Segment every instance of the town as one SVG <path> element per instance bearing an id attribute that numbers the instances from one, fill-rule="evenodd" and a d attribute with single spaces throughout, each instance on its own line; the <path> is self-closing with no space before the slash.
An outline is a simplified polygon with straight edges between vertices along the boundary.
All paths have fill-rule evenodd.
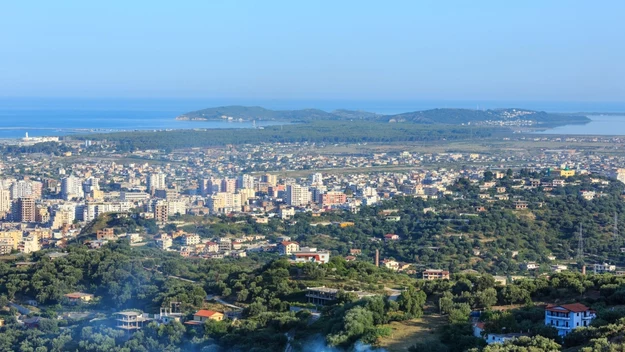
<path id="1" fill-rule="evenodd" d="M 452 296 L 450 306 L 442 303 L 447 294 L 441 287 L 420 284 L 427 297 L 437 297 L 441 317 L 468 314 L 459 320 L 471 323 L 474 337 L 489 345 L 534 335 L 528 332 L 488 328 L 494 318 L 479 312 L 508 297 L 507 287 L 514 288 L 529 280 L 560 275 L 625 275 L 625 244 L 618 239 L 616 250 L 606 252 L 589 244 L 605 234 L 619 237 L 619 214 L 609 214 L 601 227 L 585 220 L 590 243 L 585 241 L 582 225 L 573 224 L 570 240 L 542 244 L 532 252 L 523 244 L 494 246 L 496 239 L 484 225 L 471 225 L 484 217 L 509 212 L 523 219 L 555 209 L 557 203 L 572 195 L 582 207 L 621 195 L 620 185 L 625 179 L 625 158 L 609 152 L 625 143 L 617 138 L 564 140 L 558 137 L 505 139 L 498 141 L 508 146 L 505 152 L 454 151 L 453 143 L 447 150 L 423 152 L 437 147 L 380 145 L 314 144 L 245 145 L 166 151 L 161 150 L 115 151 L 115 146 L 99 141 L 79 141 L 68 138 L 32 142 L 28 137 L 14 143 L 17 149 L 52 143 L 53 150 L 4 153 L 0 178 L 0 256 L 18 270 L 34 270 L 41 251 L 51 261 L 60 263 L 71 256 L 76 245 L 93 252 L 110 251 L 111 244 L 122 243 L 153 256 L 175 256 L 190 264 L 200 260 L 211 266 L 223 261 L 261 263 L 280 259 L 309 273 L 299 278 L 305 296 L 289 303 L 291 312 L 310 311 L 314 320 L 322 318 L 323 310 L 342 300 L 345 293 L 365 302 L 376 296 L 403 304 L 407 279 L 428 283 L 460 281 L 490 275 L 496 299 L 477 297 L 467 313 L 459 296 Z M 140 305 L 125 305 L 107 315 L 118 329 L 131 334 L 152 324 L 179 322 L 192 329 L 212 321 L 222 324 L 252 317 L 249 290 L 238 287 L 234 293 L 225 280 L 194 304 L 176 301 L 176 296 L 163 302 L 158 312 L 145 311 Z M 599 313 L 575 299 L 562 303 L 554 299 L 544 305 L 542 322 L 562 338 L 578 327 L 586 327 Z M 305 279 L 326 276 L 310 265 L 324 268 L 338 265 L 357 265 L 362 262 L 398 277 L 399 282 L 382 287 Z M 37 328 L 42 317 L 33 313 L 55 299 L 17 292 L 10 294 L 8 305 L 21 314 L 16 321 L 26 327 Z M 70 288 L 57 299 L 67 307 L 80 307 L 84 318 L 95 316 L 93 309 L 104 304 L 98 290 L 75 291 Z M 197 285 L 197 278 L 169 270 L 164 263 L 143 263 L 144 271 L 188 285 Z M 428 237 L 429 223 L 436 224 L 439 235 Z M 600 146 L 606 153 L 587 152 Z M 527 147 L 509 151 L 518 142 Z M 527 299 L 510 297 L 510 304 Z"/>

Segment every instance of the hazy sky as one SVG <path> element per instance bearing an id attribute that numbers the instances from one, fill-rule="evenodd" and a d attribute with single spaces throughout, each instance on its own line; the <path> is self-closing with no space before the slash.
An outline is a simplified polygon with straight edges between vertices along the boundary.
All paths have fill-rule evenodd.
<path id="1" fill-rule="evenodd" d="M 625 101 L 625 1 L 527 1 L 417 1 L 318 1 L 259 1 L 213 0 L 191 1 L 46 1 L 3 1 L 0 5 L 0 97 L 177 97 L 313 99 L 477 99 L 499 100 Z"/>

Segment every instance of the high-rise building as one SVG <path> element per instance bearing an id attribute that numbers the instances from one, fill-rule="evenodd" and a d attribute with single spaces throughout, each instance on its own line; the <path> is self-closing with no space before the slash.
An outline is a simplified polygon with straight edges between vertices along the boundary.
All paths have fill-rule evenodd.
<path id="1" fill-rule="evenodd" d="M 161 173 L 154 173 L 156 174 L 152 174 L 148 175 L 146 182 L 147 184 L 147 188 L 149 192 L 154 193 L 155 190 L 160 189 L 165 189 L 166 187 L 166 180 L 165 182 L 166 177 L 165 174 Z"/>
<path id="2" fill-rule="evenodd" d="M 323 175 L 320 173 L 315 173 L 311 175 L 311 182 L 312 186 L 319 186 L 323 185 Z"/>
<path id="3" fill-rule="evenodd" d="M 11 198 L 15 200 L 22 197 L 32 197 L 36 199 L 40 198 L 42 193 L 42 183 L 36 181 L 26 180 L 20 180 L 13 183 L 10 187 Z"/>
<path id="4" fill-rule="evenodd" d="M 221 182 L 220 192 L 234 193 L 236 189 L 236 179 L 227 178 L 223 178 Z"/>
<path id="5" fill-rule="evenodd" d="M 245 174 L 241 175 L 237 178 L 237 183 L 236 185 L 237 189 L 254 189 L 254 178 L 252 175 Z"/>
<path id="6" fill-rule="evenodd" d="M 0 219 L 2 219 L 6 213 L 10 212 L 11 208 L 11 201 L 10 190 L 0 189 Z"/>
<path id="7" fill-rule="evenodd" d="M 311 200 L 311 194 L 307 187 L 303 187 L 299 185 L 294 184 L 292 185 L 287 185 L 286 194 L 286 201 L 288 205 L 295 206 L 300 206 L 308 204 Z"/>
<path id="8" fill-rule="evenodd" d="M 101 190 L 100 189 L 99 184 L 99 179 L 94 177 L 88 177 L 82 184 L 83 192 L 86 194 L 92 193 L 92 192 Z"/>
<path id="9" fill-rule="evenodd" d="M 212 193 L 212 189 L 210 189 L 211 186 L 210 179 L 204 178 L 199 180 L 199 190 L 201 195 L 204 196 L 208 195 Z"/>
<path id="10" fill-rule="evenodd" d="M 83 198 L 84 196 L 82 185 L 82 183 L 80 179 L 72 175 L 69 176 L 62 179 L 61 188 L 61 192 L 63 199 L 68 200 L 75 198 Z"/>
<path id="11" fill-rule="evenodd" d="M 168 206 L 166 202 L 161 202 L 163 203 L 157 203 L 154 208 L 154 218 L 157 223 L 163 223 L 167 222 L 168 218 Z"/>
<path id="12" fill-rule="evenodd" d="M 275 186 L 277 183 L 277 176 L 275 175 L 270 174 L 266 174 L 261 177 L 261 181 L 268 184 L 270 186 Z"/>
<path id="13" fill-rule="evenodd" d="M 23 197 L 18 199 L 13 203 L 12 216 L 13 221 L 22 222 L 36 222 L 36 210 L 35 199 L 28 197 Z"/>

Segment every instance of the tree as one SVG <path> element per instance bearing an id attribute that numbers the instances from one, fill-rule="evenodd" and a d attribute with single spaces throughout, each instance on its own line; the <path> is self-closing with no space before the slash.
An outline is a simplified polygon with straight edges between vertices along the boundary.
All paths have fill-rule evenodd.
<path id="1" fill-rule="evenodd" d="M 343 345 L 348 345 L 362 337 L 366 334 L 372 332 L 374 328 L 374 320 L 372 312 L 360 306 L 357 306 L 347 311 L 343 320 L 343 326 L 342 330 L 335 334 L 328 335 L 327 339 L 329 344 L 334 346 Z"/>
<path id="2" fill-rule="evenodd" d="M 400 295 L 397 301 L 399 305 L 399 309 L 403 311 L 409 319 L 412 318 L 417 318 L 423 316 L 423 307 L 425 303 L 427 297 L 425 293 L 421 290 L 417 290 L 414 286 L 409 286 L 408 289 L 403 291 Z"/>
<path id="3" fill-rule="evenodd" d="M 541 336 L 535 336 L 531 337 L 523 336 L 515 339 L 507 341 L 503 344 L 494 344 L 486 346 L 482 351 L 485 352 L 555 352 L 560 351 L 561 346 L 554 341 Z M 477 352 L 477 349 L 472 349 L 471 352 Z"/>
<path id="4" fill-rule="evenodd" d="M 441 314 L 448 314 L 451 310 L 453 307 L 454 302 L 453 299 L 453 295 L 450 291 L 445 291 L 439 300 L 439 310 Z"/>
<path id="5" fill-rule="evenodd" d="M 493 172 L 489 170 L 488 170 L 484 172 L 484 180 L 485 182 L 489 182 L 493 180 L 494 176 Z"/>
<path id="6" fill-rule="evenodd" d="M 497 291 L 493 288 L 488 288 L 483 290 L 476 293 L 476 305 L 483 308 L 489 308 L 497 303 Z"/>

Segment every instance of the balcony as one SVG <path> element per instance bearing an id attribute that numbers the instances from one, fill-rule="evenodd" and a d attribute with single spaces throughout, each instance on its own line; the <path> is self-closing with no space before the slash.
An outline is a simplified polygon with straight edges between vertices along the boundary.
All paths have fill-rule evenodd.
<path id="1" fill-rule="evenodd" d="M 570 320 L 571 318 L 567 315 L 563 315 L 557 316 L 559 315 L 552 315 L 548 314 L 544 317 L 547 319 L 551 319 L 566 320 Z"/>

